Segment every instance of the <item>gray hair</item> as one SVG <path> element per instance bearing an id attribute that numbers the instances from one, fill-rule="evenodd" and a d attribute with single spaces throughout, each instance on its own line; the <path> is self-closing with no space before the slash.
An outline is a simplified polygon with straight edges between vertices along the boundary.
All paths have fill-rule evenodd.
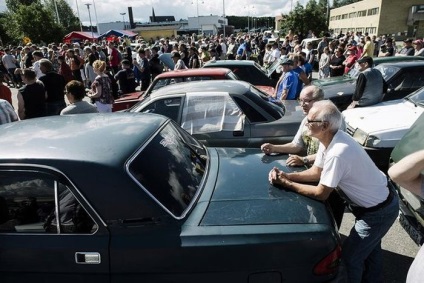
<path id="1" fill-rule="evenodd" d="M 40 59 L 39 64 L 45 68 L 46 72 L 49 72 L 53 70 L 53 65 L 51 61 L 47 59 Z"/>
<path id="2" fill-rule="evenodd" d="M 324 121 L 328 122 L 330 130 L 334 133 L 337 132 L 341 125 L 342 121 L 342 117 L 341 113 L 338 109 L 334 104 L 334 103 L 329 100 L 321 100 L 323 101 L 318 101 L 314 103 L 312 109 L 315 109 L 316 113 L 316 115 L 315 119 Z"/>
<path id="3" fill-rule="evenodd" d="M 304 91 L 309 91 L 309 89 L 312 93 L 312 99 L 316 101 L 319 101 L 324 99 L 324 94 L 323 90 L 319 87 L 314 85 L 308 85 L 310 86 L 306 86 L 302 89 L 302 93 Z"/>

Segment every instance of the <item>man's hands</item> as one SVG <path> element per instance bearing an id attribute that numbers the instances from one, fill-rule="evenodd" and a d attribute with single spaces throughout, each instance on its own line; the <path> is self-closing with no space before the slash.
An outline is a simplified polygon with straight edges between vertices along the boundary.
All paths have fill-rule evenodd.
<path id="1" fill-rule="evenodd" d="M 274 153 L 274 145 L 269 143 L 265 143 L 261 145 L 261 148 L 262 152 L 263 152 L 268 155 L 269 154 Z"/>
<path id="2" fill-rule="evenodd" d="M 289 166 L 299 166 L 306 165 L 303 160 L 303 158 L 297 155 L 289 155 L 289 157 L 286 161 L 286 165 Z"/>
<path id="3" fill-rule="evenodd" d="M 270 184 L 275 185 L 280 185 L 285 187 L 289 189 L 292 182 L 291 182 L 288 177 L 288 174 L 280 170 L 276 167 L 274 167 L 269 173 L 269 180 Z"/>

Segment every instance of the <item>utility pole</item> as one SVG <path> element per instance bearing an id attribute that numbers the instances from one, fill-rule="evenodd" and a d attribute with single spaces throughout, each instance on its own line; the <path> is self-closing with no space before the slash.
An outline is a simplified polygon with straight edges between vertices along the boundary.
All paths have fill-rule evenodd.
<path id="1" fill-rule="evenodd" d="M 89 3 L 84 4 L 86 5 L 88 10 L 90 23 L 91 34 L 92 36 L 92 40 L 94 40 L 93 28 L 92 25 L 91 16 L 90 9 L 90 5 L 93 5 Z"/>

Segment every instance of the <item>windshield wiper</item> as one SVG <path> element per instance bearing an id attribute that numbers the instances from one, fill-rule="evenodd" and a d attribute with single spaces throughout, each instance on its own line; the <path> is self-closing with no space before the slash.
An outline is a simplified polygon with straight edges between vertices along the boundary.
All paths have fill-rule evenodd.
<path id="1" fill-rule="evenodd" d="M 405 97 L 405 100 L 409 101 L 414 104 L 415 107 L 417 107 L 417 103 L 415 101 L 408 97 Z M 420 104 L 422 104 L 421 102 Z"/>

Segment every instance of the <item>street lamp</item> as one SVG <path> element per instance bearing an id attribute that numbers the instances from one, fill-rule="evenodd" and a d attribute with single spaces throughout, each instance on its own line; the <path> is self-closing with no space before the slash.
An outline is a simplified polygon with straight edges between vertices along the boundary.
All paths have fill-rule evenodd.
<path id="1" fill-rule="evenodd" d="M 198 26 L 197 25 L 198 31 L 199 34 L 200 23 L 199 25 L 199 1 L 197 0 L 196 1 L 197 16 L 197 20 Z M 191 4 L 194 5 L 194 1 L 193 0 Z M 204 2 L 205 1 L 200 2 L 203 4 Z"/>
<path id="2" fill-rule="evenodd" d="M 126 13 L 124 12 L 119 14 L 122 15 L 124 27 L 124 31 L 126 28 L 124 15 L 125 17 Z"/>
<path id="3" fill-rule="evenodd" d="M 90 27 L 92 36 L 92 41 L 94 38 L 92 23 L 91 19 L 90 6 L 91 4 L 89 3 L 84 4 L 86 5 L 88 10 L 90 23 Z"/>

